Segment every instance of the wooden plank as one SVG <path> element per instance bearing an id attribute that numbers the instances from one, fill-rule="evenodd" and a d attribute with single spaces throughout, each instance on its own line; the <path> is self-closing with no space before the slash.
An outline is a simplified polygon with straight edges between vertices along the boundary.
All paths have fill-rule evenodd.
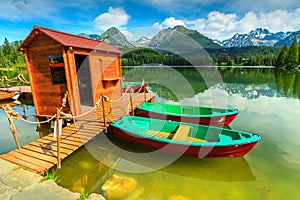
<path id="1" fill-rule="evenodd" d="M 8 161 L 21 166 L 29 169 L 37 173 L 41 173 L 45 171 L 46 169 L 42 167 L 36 165 L 23 160 L 21 160 L 12 156 L 7 154 L 2 154 L 4 155 L 0 155 L 0 158 L 4 159 Z"/>
<path id="2" fill-rule="evenodd" d="M 163 138 L 169 138 L 174 135 L 166 132 L 162 132 L 154 130 L 149 130 L 145 133 L 151 136 L 153 136 Z"/>
<path id="3" fill-rule="evenodd" d="M 175 140 L 186 141 L 187 138 L 191 128 L 191 126 L 181 124 L 178 128 L 172 139 Z"/>
<path id="4" fill-rule="evenodd" d="M 41 142 L 41 143 L 49 145 L 55 147 L 57 146 L 57 142 L 56 141 L 52 141 L 48 140 L 41 138 L 43 139 L 40 139 L 36 142 Z M 73 144 L 75 145 L 63 144 L 62 142 L 60 147 L 63 148 L 71 150 L 71 151 L 79 145 L 77 145 Z"/>
<path id="5" fill-rule="evenodd" d="M 27 148 L 22 148 L 18 150 L 17 151 L 19 152 L 30 156 L 44 160 L 52 163 L 55 164 L 57 163 L 57 158 L 53 155 L 49 155 L 41 153 L 39 153 L 35 151 L 26 149 Z"/>
<path id="6" fill-rule="evenodd" d="M 41 160 L 37 158 L 33 157 L 30 156 L 17 151 L 13 151 L 9 153 L 9 155 L 14 157 L 20 160 L 22 160 L 36 165 L 47 169 L 48 168 L 50 168 L 54 165 L 50 162 Z"/>
<path id="7" fill-rule="evenodd" d="M 50 153 L 52 155 L 56 156 L 57 148 L 57 147 L 53 145 L 45 144 L 44 142 L 36 141 L 29 144 L 29 145 L 37 147 L 44 151 L 46 152 L 44 153 Z M 64 148 L 63 146 L 60 150 L 61 154 L 65 154 L 69 155 L 72 151 L 72 150 Z"/>

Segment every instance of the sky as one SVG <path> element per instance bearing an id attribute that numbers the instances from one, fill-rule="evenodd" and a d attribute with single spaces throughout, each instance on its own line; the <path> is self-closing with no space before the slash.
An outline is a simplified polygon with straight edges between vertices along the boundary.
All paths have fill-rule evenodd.
<path id="1" fill-rule="evenodd" d="M 17 40 L 24 40 L 31 30 L 34 25 L 40 26 L 74 34 L 84 33 L 91 34 L 101 34 L 111 27 L 116 27 L 130 40 L 137 40 L 140 36 L 152 37 L 162 29 L 178 25 L 182 25 L 187 28 L 195 30 L 212 39 L 222 40 L 231 38 L 235 33 L 245 34 L 257 28 L 265 28 L 272 32 L 286 31 L 296 31 L 300 30 L 300 0 L 188 0 L 79 0 L 75 0 L 69 1 L 65 0 L 0 0 L 0 45 L 5 37 L 11 42 Z"/>

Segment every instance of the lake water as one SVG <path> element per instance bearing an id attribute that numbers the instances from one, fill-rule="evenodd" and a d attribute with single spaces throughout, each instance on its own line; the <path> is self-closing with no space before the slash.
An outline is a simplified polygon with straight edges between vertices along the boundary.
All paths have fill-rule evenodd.
<path id="1" fill-rule="evenodd" d="M 229 128 L 259 134 L 264 138 L 245 157 L 225 158 L 207 158 L 203 159 L 184 157 L 177 158 L 159 151 L 151 152 L 143 148 L 112 137 L 108 139 L 105 135 L 101 134 L 92 141 L 63 161 L 62 168 L 58 172 L 60 180 L 59 184 L 73 191 L 80 191 L 82 187 L 88 192 L 97 192 L 105 195 L 109 199 L 179 200 L 218 199 L 263 199 L 267 200 L 286 199 L 300 199 L 299 187 L 300 181 L 300 133 L 299 128 L 300 106 L 300 72 L 279 71 L 272 68 L 191 68 L 145 67 L 141 68 L 129 68 L 123 69 L 125 81 L 146 81 L 153 92 L 157 93 L 156 102 L 178 103 L 190 105 L 200 105 L 238 108 L 241 112 L 231 124 Z M 101 185 L 113 174 L 116 176 L 133 178 L 136 182 L 136 187 L 129 193 L 122 197 L 121 192 L 115 192 L 110 193 L 101 189 Z M 6 120 L 2 116 L 0 123 Z M 119 186 L 124 187 L 120 182 Z M 1 140 L 1 145 L 5 142 Z"/>
<path id="2" fill-rule="evenodd" d="M 35 113 L 35 109 L 32 103 L 32 101 L 24 99 L 19 99 L 20 104 L 13 104 L 11 101 L 1 102 L 0 109 L 0 154 L 8 153 L 9 152 L 16 149 L 17 148 L 13 135 L 10 130 L 9 123 L 7 117 L 2 108 L 2 105 L 9 104 L 12 106 L 13 110 L 19 113 L 24 118 L 31 121 L 35 121 L 34 115 Z M 16 127 L 17 131 L 19 131 L 19 134 L 17 134 L 18 139 L 21 146 L 22 146 L 31 142 L 39 138 L 39 132 L 36 131 L 37 127 L 36 125 L 31 124 L 23 122 L 19 120 L 14 120 Z"/>

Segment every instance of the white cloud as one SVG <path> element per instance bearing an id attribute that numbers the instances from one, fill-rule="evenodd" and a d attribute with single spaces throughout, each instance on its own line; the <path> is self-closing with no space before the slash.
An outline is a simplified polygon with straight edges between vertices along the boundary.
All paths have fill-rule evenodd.
<path id="1" fill-rule="evenodd" d="M 178 25 L 181 25 L 186 27 L 185 23 L 181 20 L 174 19 L 176 18 L 174 17 L 168 17 L 170 18 L 166 18 L 162 23 L 157 22 L 152 25 L 154 26 L 152 27 L 161 29 L 164 28 L 170 28 L 168 27 L 172 28 Z"/>
<path id="2" fill-rule="evenodd" d="M 230 38 L 236 33 L 247 33 L 254 29 L 259 28 L 257 27 L 265 28 L 272 32 L 287 31 L 296 31 L 300 29 L 300 8 L 290 12 L 284 9 L 278 9 L 270 12 L 262 13 L 255 13 L 251 11 L 246 14 L 240 18 L 234 13 L 230 13 L 228 14 L 215 11 L 209 13 L 206 18 L 200 18 L 193 20 L 185 20 L 184 23 L 190 28 L 197 30 L 208 37 L 221 40 Z"/>
<path id="3" fill-rule="evenodd" d="M 97 17 L 96 17 L 94 21 L 94 25 L 96 30 L 106 30 L 111 27 L 114 27 L 119 28 L 127 24 L 128 21 L 130 17 L 123 8 L 115 8 L 109 7 L 108 12 L 101 14 Z"/>
<path id="4" fill-rule="evenodd" d="M 162 24 L 164 27 L 168 27 L 172 28 L 178 25 L 182 25 L 185 26 L 184 22 L 180 20 L 176 20 L 174 17 L 170 17 L 166 19 L 162 22 Z"/>

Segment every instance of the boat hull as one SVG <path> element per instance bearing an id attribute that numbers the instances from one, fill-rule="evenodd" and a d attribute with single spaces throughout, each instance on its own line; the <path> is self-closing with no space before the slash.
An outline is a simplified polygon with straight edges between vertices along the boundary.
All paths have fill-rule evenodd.
<path id="1" fill-rule="evenodd" d="M 224 115 L 222 116 L 218 116 L 198 117 L 178 116 L 166 114 L 153 112 L 141 109 L 140 110 L 137 106 L 136 110 L 136 114 L 139 116 L 151 118 L 153 118 L 165 120 L 169 120 L 181 122 L 191 123 L 195 124 L 214 125 L 227 125 L 229 124 L 237 117 L 238 113 Z"/>
<path id="2" fill-rule="evenodd" d="M 220 146 L 216 145 L 206 146 L 195 146 L 191 143 L 187 144 L 180 144 L 168 143 L 144 137 L 141 137 L 133 133 L 128 132 L 121 129 L 117 127 L 111 126 L 109 131 L 117 137 L 134 143 L 140 145 L 150 148 L 154 150 L 161 150 L 181 155 L 201 158 L 208 157 L 214 158 L 219 157 L 238 157 L 243 156 L 249 152 L 258 142 L 258 141 L 241 144 L 236 145 Z"/>

